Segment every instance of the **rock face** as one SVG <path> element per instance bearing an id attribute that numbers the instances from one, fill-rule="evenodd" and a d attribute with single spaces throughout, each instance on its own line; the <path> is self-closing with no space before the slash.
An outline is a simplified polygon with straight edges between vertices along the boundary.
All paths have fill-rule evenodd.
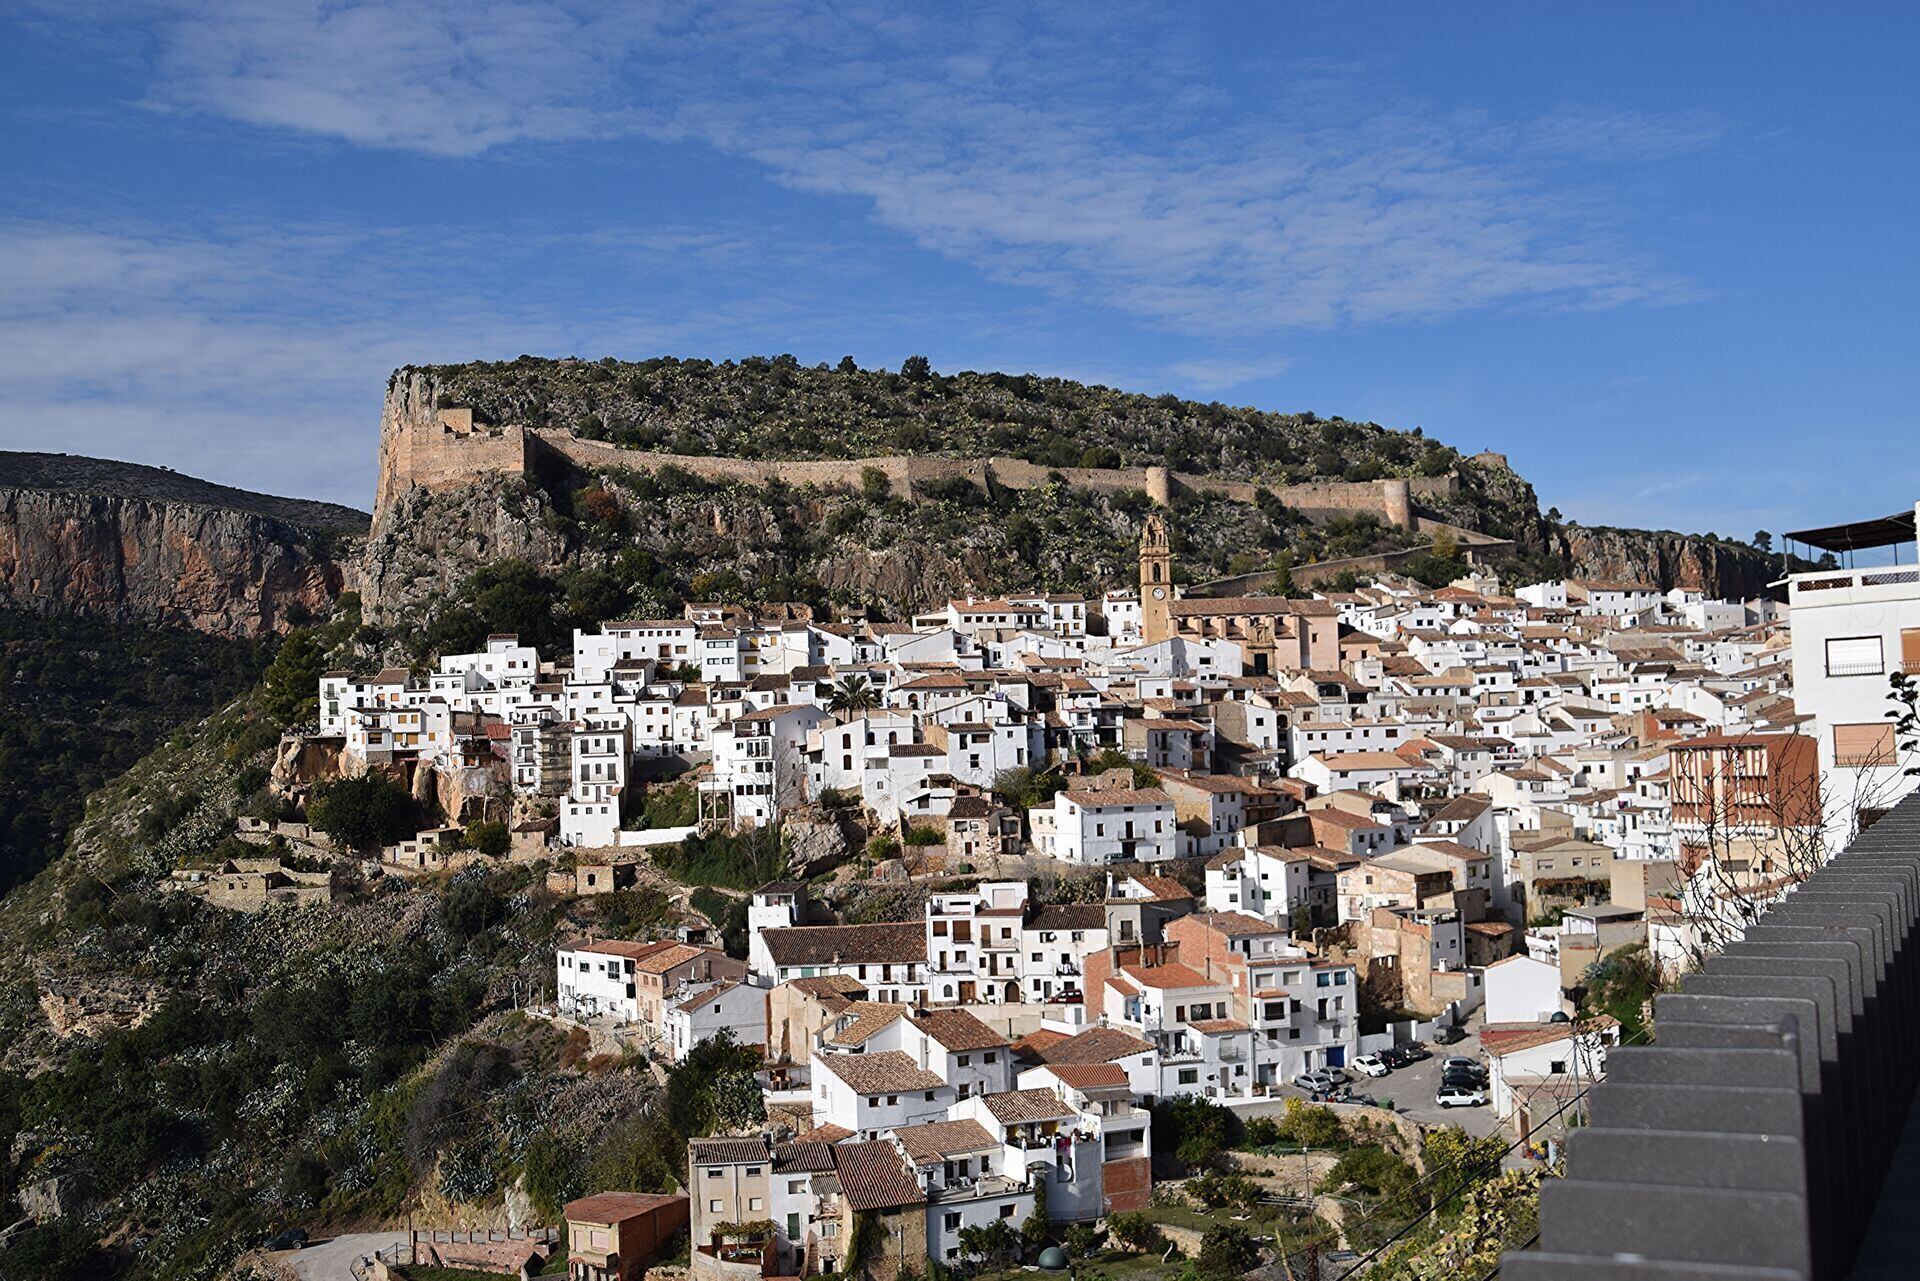
<path id="1" fill-rule="evenodd" d="M 365 529 L 368 517 L 351 509 L 236 491 L 159 469 L 53 454 L 0 453 L 0 604 L 124 621 L 184 626 L 218 635 L 251 638 L 285 631 L 305 617 L 325 614 L 346 579 L 335 545 Z"/>
<path id="2" fill-rule="evenodd" d="M 1608 528 L 1568 527 L 1554 531 L 1555 549 L 1569 561 L 1569 573 L 1575 577 L 1652 583 L 1663 589 L 1678 587 L 1700 590 L 1711 598 L 1744 599 L 1763 594 L 1768 583 L 1781 575 L 1775 559 L 1755 549 L 1675 532 Z"/>

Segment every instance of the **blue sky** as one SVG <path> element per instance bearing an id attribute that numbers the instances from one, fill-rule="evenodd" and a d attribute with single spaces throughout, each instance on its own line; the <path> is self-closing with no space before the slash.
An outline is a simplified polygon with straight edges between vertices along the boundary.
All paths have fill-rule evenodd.
<path id="1" fill-rule="evenodd" d="M 1503 449 L 1550 503 L 1576 519 L 1740 534 L 1897 510 L 1920 494 L 1915 455 L 1920 112 L 1910 66 L 1920 21 L 1911 5 L 1052 5 L 433 3 L 14 3 L 0 19 L 0 444 L 136 459 L 277 492 L 369 503 L 379 394 L 395 364 L 519 355 L 794 355 L 891 367 L 918 351 L 940 368 L 1034 370 L 1139 389 L 1418 427 L 1463 449 Z"/>

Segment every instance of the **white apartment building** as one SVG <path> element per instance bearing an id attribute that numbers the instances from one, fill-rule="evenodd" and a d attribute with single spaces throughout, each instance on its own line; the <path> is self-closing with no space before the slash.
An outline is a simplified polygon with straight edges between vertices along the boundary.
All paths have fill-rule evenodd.
<path id="1" fill-rule="evenodd" d="M 1876 568 L 1814 571 L 1790 576 L 1793 694 L 1797 711 L 1814 717 L 1829 847 L 1844 847 L 1861 820 L 1893 805 L 1916 786 L 1904 770 L 1916 763 L 1900 750 L 1891 718 L 1890 675 L 1898 671 L 1920 676 L 1920 564 L 1895 565 Z M 1913 543 L 1918 506 L 1914 511 L 1878 520 L 1788 534 L 1792 541 L 1841 552 Z"/>
<path id="2" fill-rule="evenodd" d="M 1126 862 L 1158 862 L 1175 858 L 1179 851 L 1179 833 L 1172 799 L 1160 789 L 1121 789 L 1090 791 L 1070 789 L 1056 794 L 1051 807 L 1035 807 L 1029 811 L 1035 847 L 1042 854 L 1083 865 L 1104 865 Z"/>

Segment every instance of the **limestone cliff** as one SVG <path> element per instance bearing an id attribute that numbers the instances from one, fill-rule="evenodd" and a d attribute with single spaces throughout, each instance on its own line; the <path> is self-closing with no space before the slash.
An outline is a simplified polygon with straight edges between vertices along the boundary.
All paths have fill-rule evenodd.
<path id="1" fill-rule="evenodd" d="M 368 517 L 345 507 L 250 493 L 155 468 L 59 454 L 0 452 L 0 604 L 120 621 L 177 625 L 227 637 L 256 637 L 284 631 L 304 618 L 324 613 L 343 587 L 345 577 L 337 545 L 365 529 Z"/>
<path id="2" fill-rule="evenodd" d="M 1677 587 L 1696 589 L 1713 598 L 1742 599 L 1765 594 L 1767 584 L 1782 573 L 1775 558 L 1752 547 L 1683 533 L 1598 527 L 1568 526 L 1552 532 L 1553 550 L 1566 559 L 1570 576 L 1651 583 L 1665 589 Z"/>

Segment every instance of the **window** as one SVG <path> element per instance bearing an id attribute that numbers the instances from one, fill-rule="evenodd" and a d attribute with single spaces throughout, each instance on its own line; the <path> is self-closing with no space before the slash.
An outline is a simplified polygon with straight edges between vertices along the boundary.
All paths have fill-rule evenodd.
<path id="1" fill-rule="evenodd" d="M 723 1202 L 719 1199 L 711 1199 L 709 1202 L 709 1212 L 718 1214 L 722 1212 Z"/>
<path id="2" fill-rule="evenodd" d="M 999 1207 L 999 1217 L 1003 1219 L 1010 1219 L 1014 1217 L 1016 1207 L 1010 1203 Z"/>
<path id="3" fill-rule="evenodd" d="M 1890 723 L 1838 724 L 1833 729 L 1835 764 L 1843 769 L 1893 765 L 1896 759 L 1894 724 Z"/>
<path id="4" fill-rule="evenodd" d="M 949 1212 L 944 1215 L 944 1228 L 949 1231 L 957 1231 L 961 1225 L 961 1215 L 956 1212 Z"/>
<path id="5" fill-rule="evenodd" d="M 723 1171 L 718 1168 L 709 1168 L 706 1172 L 708 1179 L 716 1179 L 722 1177 Z"/>
<path id="6" fill-rule="evenodd" d="M 1826 642 L 1826 668 L 1828 677 L 1879 675 L 1884 673 L 1884 658 L 1882 640 L 1878 635 L 1861 637 L 1829 638 Z"/>

